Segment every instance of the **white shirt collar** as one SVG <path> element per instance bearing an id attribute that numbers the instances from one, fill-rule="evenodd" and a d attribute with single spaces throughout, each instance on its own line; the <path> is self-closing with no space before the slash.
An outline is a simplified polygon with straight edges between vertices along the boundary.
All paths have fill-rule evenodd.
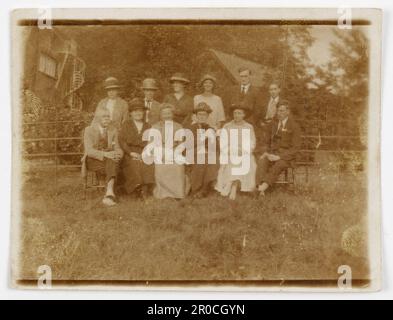
<path id="1" fill-rule="evenodd" d="M 103 128 L 99 123 L 98 127 L 101 134 L 103 134 L 105 129 L 108 130 L 108 128 Z"/>
<path id="2" fill-rule="evenodd" d="M 246 84 L 248 85 L 243 85 L 242 83 L 241 88 L 242 90 L 244 88 L 246 91 L 246 93 L 251 85 L 251 83 Z"/>
<path id="3" fill-rule="evenodd" d="M 281 120 L 282 126 L 284 128 L 285 128 L 288 118 L 287 116 L 285 119 Z"/>

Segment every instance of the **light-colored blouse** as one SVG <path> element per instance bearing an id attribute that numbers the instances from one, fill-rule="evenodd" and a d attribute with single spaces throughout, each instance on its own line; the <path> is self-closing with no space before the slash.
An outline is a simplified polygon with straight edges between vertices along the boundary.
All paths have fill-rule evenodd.
<path id="1" fill-rule="evenodd" d="M 204 102 L 209 105 L 212 110 L 212 111 L 209 115 L 207 122 L 209 125 L 215 129 L 218 129 L 220 126 L 220 122 L 224 122 L 225 120 L 225 115 L 222 100 L 219 96 L 215 95 L 209 96 L 205 96 L 201 94 L 199 95 L 194 96 L 194 107 L 196 107 L 200 102 Z"/>

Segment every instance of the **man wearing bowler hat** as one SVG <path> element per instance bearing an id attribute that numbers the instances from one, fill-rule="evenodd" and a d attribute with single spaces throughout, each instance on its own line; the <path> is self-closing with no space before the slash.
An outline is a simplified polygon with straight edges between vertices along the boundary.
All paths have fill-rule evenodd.
<path id="1" fill-rule="evenodd" d="M 111 123 L 115 128 L 120 129 L 121 125 L 128 117 L 128 105 L 126 101 L 119 96 L 119 90 L 121 87 L 117 78 L 110 77 L 104 80 L 104 88 L 107 94 L 107 97 L 101 100 L 98 104 L 96 110 L 96 114 L 94 120 L 96 120 L 96 116 L 98 111 L 104 109 L 109 111 Z"/>
<path id="2" fill-rule="evenodd" d="M 160 105 L 160 103 L 154 99 L 154 97 L 158 89 L 157 83 L 155 79 L 150 78 L 146 78 L 143 82 L 142 85 L 142 89 L 144 93 L 144 103 L 146 110 L 145 115 L 145 121 L 151 125 L 159 121 Z"/>

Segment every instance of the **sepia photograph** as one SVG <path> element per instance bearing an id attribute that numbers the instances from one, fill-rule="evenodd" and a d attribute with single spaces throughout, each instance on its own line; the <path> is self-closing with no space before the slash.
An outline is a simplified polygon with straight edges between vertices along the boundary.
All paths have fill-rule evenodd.
<path id="1" fill-rule="evenodd" d="M 135 288 L 234 290 L 375 291 L 380 289 L 380 149 L 381 33 L 382 11 L 378 9 L 219 9 L 37 9 L 16 9 L 12 13 L 12 226 L 11 284 L 17 288 Z"/>

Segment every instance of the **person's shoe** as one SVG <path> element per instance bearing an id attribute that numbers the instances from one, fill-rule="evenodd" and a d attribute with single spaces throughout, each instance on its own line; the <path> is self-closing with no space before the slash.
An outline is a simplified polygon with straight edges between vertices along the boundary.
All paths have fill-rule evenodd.
<path id="1" fill-rule="evenodd" d="M 112 206 L 116 205 L 115 199 L 114 197 L 109 195 L 110 196 L 105 196 L 102 201 L 103 204 L 107 206 Z"/>

